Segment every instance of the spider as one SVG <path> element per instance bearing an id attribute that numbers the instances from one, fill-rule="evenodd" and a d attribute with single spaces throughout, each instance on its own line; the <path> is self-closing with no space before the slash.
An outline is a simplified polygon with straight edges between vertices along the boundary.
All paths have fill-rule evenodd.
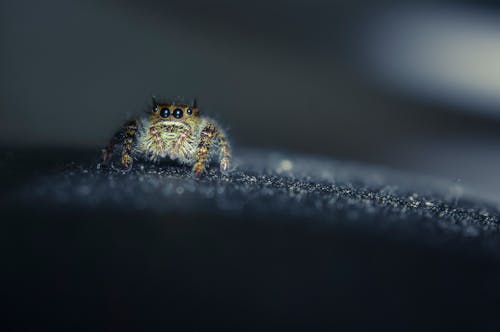
<path id="1" fill-rule="evenodd" d="M 182 164 L 192 166 L 193 173 L 197 176 L 202 175 L 209 161 L 215 157 L 222 173 L 228 173 L 231 163 L 231 148 L 225 133 L 215 121 L 207 117 L 201 115 L 195 98 L 190 105 L 178 102 L 172 102 L 158 103 L 153 95 L 152 100 L 152 106 L 146 113 L 127 122 L 122 127 L 112 138 L 109 144 L 102 151 L 103 163 L 111 162 L 111 167 L 123 170 L 130 170 L 134 160 L 143 159 L 154 162 L 164 159 L 176 160 Z"/>

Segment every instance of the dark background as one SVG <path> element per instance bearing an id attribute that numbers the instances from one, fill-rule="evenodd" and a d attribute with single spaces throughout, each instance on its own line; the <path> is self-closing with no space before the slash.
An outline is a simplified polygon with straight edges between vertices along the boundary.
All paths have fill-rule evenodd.
<path id="1" fill-rule="evenodd" d="M 146 108 L 151 95 L 197 97 L 206 113 L 216 117 L 228 129 L 235 145 L 274 148 L 389 166 L 450 179 L 475 190 L 477 194 L 496 202 L 500 196 L 500 180 L 496 175 L 500 165 L 497 149 L 499 142 L 500 77 L 499 68 L 500 10 L 493 2 L 461 1 L 457 2 L 341 1 L 123 1 L 44 1 L 23 0 L 0 2 L 0 144 L 8 146 L 55 146 L 100 148 L 125 118 Z"/>
<path id="2" fill-rule="evenodd" d="M 69 330 L 93 330 L 104 321 L 109 330 L 153 329 L 157 323 L 202 331 L 209 327 L 237 330 L 336 328 L 400 330 L 498 330 L 500 258 L 499 236 L 500 170 L 500 6 L 488 1 L 235 1 L 140 1 L 14 0 L 0 2 L 0 201 L 0 243 L 3 280 L 0 295 L 12 327 L 41 330 L 47 323 Z M 240 166 L 226 178 L 213 170 L 197 182 L 188 168 L 169 165 L 147 165 L 124 174 L 95 166 L 95 156 L 125 119 L 147 108 L 151 95 L 197 97 L 203 110 L 227 128 Z M 278 170 L 289 158 L 294 164 L 289 173 Z"/>

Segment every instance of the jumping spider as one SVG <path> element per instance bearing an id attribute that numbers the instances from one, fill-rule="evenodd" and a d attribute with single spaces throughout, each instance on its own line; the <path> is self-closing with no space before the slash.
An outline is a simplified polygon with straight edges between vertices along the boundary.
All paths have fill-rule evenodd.
<path id="1" fill-rule="evenodd" d="M 231 159 L 231 149 L 225 133 L 214 120 L 200 115 L 200 111 L 195 100 L 189 105 L 177 102 L 158 103 L 153 96 L 152 106 L 146 114 L 137 117 L 127 122 L 113 137 L 107 147 L 102 150 L 103 162 L 111 162 L 112 166 L 125 170 L 129 170 L 134 160 L 143 159 L 155 162 L 165 158 L 176 160 L 181 163 L 192 166 L 193 173 L 198 176 L 204 172 L 207 163 L 214 157 L 218 162 L 221 172 L 227 173 L 230 167 Z"/>

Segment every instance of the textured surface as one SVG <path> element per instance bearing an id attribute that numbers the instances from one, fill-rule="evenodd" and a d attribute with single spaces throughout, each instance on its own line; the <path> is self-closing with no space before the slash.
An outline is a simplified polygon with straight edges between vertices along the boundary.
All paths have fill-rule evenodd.
<path id="1" fill-rule="evenodd" d="M 165 164 L 136 164 L 131 172 L 118 172 L 92 162 L 92 158 L 82 163 L 72 162 L 60 165 L 53 170 L 60 170 L 39 177 L 18 191 L 18 197 L 25 201 L 46 204 L 57 204 L 61 207 L 76 207 L 111 211 L 155 212 L 166 216 L 170 213 L 225 214 L 232 217 L 243 216 L 272 216 L 282 219 L 287 217 L 308 218 L 331 224 L 340 223 L 344 226 L 365 229 L 370 231 L 397 232 L 404 236 L 420 237 L 419 242 L 456 240 L 461 245 L 473 244 L 475 238 L 481 238 L 481 246 L 490 245 L 491 253 L 498 254 L 500 247 L 498 240 L 500 222 L 498 209 L 470 197 L 465 189 L 459 184 L 348 163 L 268 152 L 247 151 L 239 154 L 235 161 L 235 169 L 230 176 L 221 176 L 215 167 L 199 180 L 191 176 L 189 168 Z"/>
<path id="2" fill-rule="evenodd" d="M 270 326 L 342 326 L 365 327 L 374 324 L 398 328 L 435 326 L 443 328 L 496 327 L 498 322 L 495 315 L 477 320 L 479 310 L 483 316 L 499 307 L 497 281 L 500 274 L 499 210 L 472 197 L 458 184 L 349 163 L 266 151 L 240 151 L 235 160 L 235 170 L 227 177 L 213 170 L 199 180 L 192 177 L 189 169 L 172 165 L 136 164 L 132 171 L 124 173 L 106 169 L 93 161 L 95 152 L 40 150 L 35 151 L 3 151 L 0 168 L 6 176 L 2 193 L 6 219 L 2 233 L 10 254 L 7 264 L 12 287 L 7 293 L 18 321 L 27 316 L 47 321 L 63 312 L 66 319 L 56 322 L 72 326 L 85 314 L 88 319 L 106 318 L 115 329 L 138 324 L 180 324 L 197 327 L 215 324 L 234 328 Z"/>

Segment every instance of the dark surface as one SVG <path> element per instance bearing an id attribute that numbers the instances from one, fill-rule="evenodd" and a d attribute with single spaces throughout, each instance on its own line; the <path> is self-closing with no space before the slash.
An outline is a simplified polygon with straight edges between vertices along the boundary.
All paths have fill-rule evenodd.
<path id="1" fill-rule="evenodd" d="M 107 327 L 117 330 L 163 326 L 180 326 L 190 329 L 213 327 L 241 330 L 284 327 L 293 328 L 332 327 L 444 330 L 453 329 L 495 330 L 500 326 L 498 317 L 500 268 L 499 209 L 474 198 L 460 185 L 398 172 L 331 160 L 263 151 L 240 151 L 235 160 L 235 170 L 227 177 L 212 169 L 201 179 L 193 178 L 188 168 L 165 164 L 158 165 L 136 164 L 130 173 L 115 172 L 95 163 L 96 151 L 43 149 L 23 150 L 2 149 L 0 169 L 4 176 L 1 194 L 4 216 L 0 232 L 6 255 L 4 269 L 7 278 L 4 289 L 10 323 L 18 327 L 54 324 L 73 329 L 104 319 Z"/>

